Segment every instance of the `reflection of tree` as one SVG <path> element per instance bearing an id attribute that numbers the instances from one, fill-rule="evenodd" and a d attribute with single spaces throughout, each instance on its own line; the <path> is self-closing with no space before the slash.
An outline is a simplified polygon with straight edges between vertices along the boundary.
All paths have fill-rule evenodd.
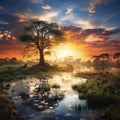
<path id="1" fill-rule="evenodd" d="M 119 72 L 120 66 L 120 53 L 115 53 L 113 57 L 115 60 L 116 58 L 117 67 Z"/>
<path id="2" fill-rule="evenodd" d="M 44 97 L 48 97 L 49 95 L 50 90 L 50 86 L 46 80 L 41 80 L 40 85 L 37 87 L 35 89 L 36 94 L 40 94 L 42 100 Z"/>
<path id="3" fill-rule="evenodd" d="M 30 51 L 36 53 L 40 54 L 39 55 L 39 65 L 42 66 L 48 66 L 48 64 L 46 64 L 44 58 L 44 54 L 50 54 L 50 48 L 62 42 L 63 38 L 63 33 L 59 28 L 59 26 L 55 23 L 48 23 L 44 21 L 35 21 L 37 22 L 33 22 L 30 26 L 25 27 L 23 35 L 20 36 L 20 40 L 26 43 L 26 52 Z M 47 52 L 44 51 L 47 50 Z"/>

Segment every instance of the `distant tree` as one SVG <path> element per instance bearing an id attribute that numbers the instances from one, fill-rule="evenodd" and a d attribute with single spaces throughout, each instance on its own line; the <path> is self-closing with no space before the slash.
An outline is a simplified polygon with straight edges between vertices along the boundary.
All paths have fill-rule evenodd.
<path id="1" fill-rule="evenodd" d="M 110 59 L 110 55 L 106 53 L 107 54 L 102 54 L 98 56 L 94 56 L 91 58 L 94 58 L 93 63 L 94 68 L 97 70 L 104 70 L 102 71 L 106 70 L 104 69 L 108 67 L 108 63 Z"/>
<path id="2" fill-rule="evenodd" d="M 88 59 L 85 63 L 85 66 L 88 68 L 90 68 L 92 65 L 91 61 L 89 60 Z"/>
<path id="3" fill-rule="evenodd" d="M 101 69 L 99 56 L 94 56 L 92 57 L 93 61 L 93 66 L 95 70 L 100 70 Z"/>
<path id="4" fill-rule="evenodd" d="M 110 55 L 106 53 L 107 54 L 101 54 L 99 57 L 99 58 L 101 62 L 101 69 L 104 70 L 106 70 L 104 69 L 108 67 L 108 63 L 110 59 Z"/>
<path id="5" fill-rule="evenodd" d="M 119 72 L 120 66 L 120 53 L 115 53 L 113 57 L 115 60 L 116 58 L 117 67 Z"/>
<path id="6" fill-rule="evenodd" d="M 39 55 L 39 65 L 41 66 L 45 66 L 43 67 L 49 66 L 46 62 L 45 64 L 44 55 L 46 54 L 50 54 L 49 52 L 50 48 L 54 46 L 59 44 L 64 41 L 64 37 L 63 39 L 64 34 L 60 29 L 60 27 L 55 23 L 48 23 L 45 21 L 34 21 L 36 22 L 32 22 L 32 24 L 24 28 L 24 32 L 20 37 L 20 39 L 21 41 L 26 43 L 26 50 L 25 50 L 26 52 L 30 51 L 36 53 L 40 54 Z M 47 52 L 44 51 L 47 50 Z"/>
<path id="7" fill-rule="evenodd" d="M 9 63 L 9 58 L 0 58 L 0 65 L 7 64 Z"/>
<path id="8" fill-rule="evenodd" d="M 18 63 L 17 59 L 15 58 L 11 58 L 10 60 L 9 58 L 9 63 L 13 64 Z"/>

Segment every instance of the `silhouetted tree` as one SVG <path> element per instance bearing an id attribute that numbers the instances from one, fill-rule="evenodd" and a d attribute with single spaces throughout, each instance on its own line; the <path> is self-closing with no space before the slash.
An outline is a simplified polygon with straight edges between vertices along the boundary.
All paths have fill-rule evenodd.
<path id="1" fill-rule="evenodd" d="M 93 65 L 95 69 L 96 70 L 104 70 L 102 71 L 106 70 L 104 69 L 108 67 L 108 63 L 110 59 L 110 55 L 108 54 L 102 54 L 98 56 L 95 56 L 91 57 L 95 59 L 93 61 Z"/>
<path id="2" fill-rule="evenodd" d="M 116 58 L 117 67 L 119 72 L 120 66 L 120 53 L 115 53 L 113 57 L 115 60 Z"/>
<path id="3" fill-rule="evenodd" d="M 21 41 L 26 43 L 26 48 L 25 53 L 29 51 L 31 51 L 35 53 L 38 53 L 39 55 L 39 65 L 42 66 L 47 66 L 49 65 L 45 63 L 44 56 L 45 50 L 49 51 L 51 47 L 52 47 L 59 44 L 63 41 L 64 41 L 63 35 L 65 34 L 61 31 L 59 26 L 55 23 L 48 23 L 45 21 L 34 21 L 36 22 L 32 22 L 32 24 L 24 28 L 24 32 L 23 35 L 20 36 L 20 39 Z M 48 51 L 47 53 L 49 53 Z"/>
<path id="4" fill-rule="evenodd" d="M 13 64 L 18 63 L 17 59 L 16 58 L 12 58 L 9 60 L 10 61 L 8 62 Z"/>
<path id="5" fill-rule="evenodd" d="M 100 61 L 99 56 L 94 56 L 92 57 L 93 61 L 93 66 L 95 70 L 101 70 Z"/>
<path id="6" fill-rule="evenodd" d="M 110 55 L 106 53 L 107 54 L 101 54 L 99 57 L 99 58 L 101 62 L 101 69 L 104 70 L 106 70 L 104 69 L 108 67 L 108 62 L 110 59 Z"/>

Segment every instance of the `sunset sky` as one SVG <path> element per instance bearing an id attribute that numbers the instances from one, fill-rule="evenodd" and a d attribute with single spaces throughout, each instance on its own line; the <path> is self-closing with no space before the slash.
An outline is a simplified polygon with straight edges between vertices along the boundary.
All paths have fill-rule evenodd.
<path id="1" fill-rule="evenodd" d="M 22 59 L 22 53 L 24 49 L 24 44 L 19 41 L 18 38 L 22 32 L 23 27 L 29 22 L 34 19 L 44 20 L 50 22 L 55 22 L 59 24 L 64 32 L 67 40 L 66 44 L 61 46 L 57 46 L 54 50 L 55 58 L 53 54 L 51 58 L 60 59 L 60 57 L 64 57 L 68 55 L 71 55 L 76 58 L 82 58 L 83 60 L 88 59 L 92 56 L 97 55 L 104 53 L 108 53 L 113 54 L 116 52 L 120 52 L 120 0 L 0 0 L 0 58 L 11 57 L 17 57 L 18 59 Z"/>

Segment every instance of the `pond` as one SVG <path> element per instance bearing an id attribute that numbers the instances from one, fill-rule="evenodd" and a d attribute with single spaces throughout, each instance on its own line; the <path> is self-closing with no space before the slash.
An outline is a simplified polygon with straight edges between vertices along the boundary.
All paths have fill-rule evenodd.
<path id="1" fill-rule="evenodd" d="M 83 78 L 73 77 L 71 73 L 60 73 L 49 78 L 43 79 L 42 80 L 34 77 L 16 81 L 17 82 L 12 82 L 10 83 L 10 87 L 8 91 L 8 93 L 13 101 L 17 109 L 19 114 L 24 117 L 25 120 L 94 120 L 99 114 L 99 110 L 94 110 L 88 109 L 86 102 L 86 100 L 81 100 L 78 98 L 78 94 L 72 89 L 72 85 L 76 84 L 80 84 L 86 82 L 86 79 Z M 51 88 L 44 89 L 44 93 L 43 91 L 40 90 L 44 88 L 39 88 L 43 86 L 43 85 L 47 85 L 49 84 L 50 86 L 57 85 L 59 86 L 57 87 L 49 87 Z M 77 107 L 75 106 L 79 106 L 80 104 L 80 110 L 75 108 Z"/>

